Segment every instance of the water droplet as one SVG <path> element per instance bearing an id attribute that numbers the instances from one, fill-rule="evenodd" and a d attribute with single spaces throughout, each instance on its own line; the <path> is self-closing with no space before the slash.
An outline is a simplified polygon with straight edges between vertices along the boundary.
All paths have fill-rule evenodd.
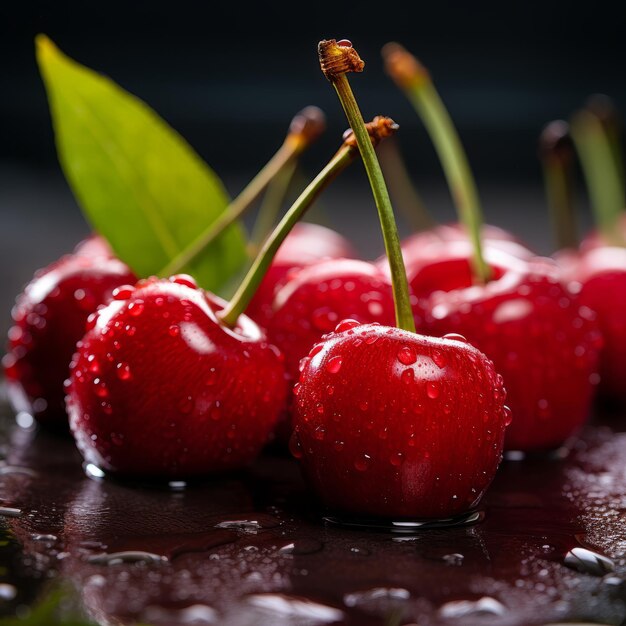
<path id="1" fill-rule="evenodd" d="M 415 350 L 410 346 L 406 346 L 401 347 L 397 354 L 398 360 L 405 365 L 410 365 L 416 362 L 417 356 Z"/>
<path id="2" fill-rule="evenodd" d="M 440 368 L 444 368 L 447 364 L 447 360 L 445 356 L 438 350 L 434 350 L 432 354 L 432 359 L 435 364 Z"/>
<path id="3" fill-rule="evenodd" d="M 181 413 L 186 414 L 190 413 L 194 407 L 194 401 L 193 397 L 189 395 L 183 398 L 179 402 L 178 407 Z"/>
<path id="4" fill-rule="evenodd" d="M 113 290 L 112 295 L 113 300 L 125 300 L 129 299 L 135 290 L 134 286 L 128 285 L 123 285 Z"/>
<path id="5" fill-rule="evenodd" d="M 53 534 L 33 534 L 31 538 L 35 541 L 47 543 L 53 542 L 57 541 L 57 536 Z"/>
<path id="6" fill-rule="evenodd" d="M 174 324 L 169 327 L 168 332 L 170 336 L 175 337 L 179 335 L 180 333 L 180 328 L 175 324 Z"/>
<path id="7" fill-rule="evenodd" d="M 303 454 L 302 446 L 298 435 L 296 431 L 294 431 L 289 441 L 289 449 L 293 457 L 297 459 L 302 458 Z"/>
<path id="8" fill-rule="evenodd" d="M 380 587 L 362 591 L 355 592 L 344 595 L 343 599 L 346 606 L 351 607 L 356 607 L 374 603 L 378 603 L 382 601 L 406 601 L 410 599 L 411 595 L 407 589 L 401 588 L 394 588 Z"/>
<path id="9" fill-rule="evenodd" d="M 292 597 L 281 594 L 266 593 L 247 596 L 246 601 L 251 605 L 269 615 L 268 623 L 290 623 L 315 624 L 334 623 L 343 621 L 344 614 L 341 610 L 298 597 Z M 271 615 L 279 616 L 280 620 L 274 620 Z"/>
<path id="10" fill-rule="evenodd" d="M 506 607 L 496 599 L 485 596 L 476 601 L 464 600 L 448 602 L 441 606 L 439 610 L 440 615 L 445 618 L 457 618 L 468 617 L 482 614 L 483 615 L 504 616 L 506 613 Z"/>
<path id="11" fill-rule="evenodd" d="M 183 608 L 167 608 L 151 605 L 145 608 L 141 621 L 156 625 L 169 624 L 204 626 L 212 625 L 218 623 L 218 613 L 212 608 L 203 604 L 194 604 Z"/>
<path id="12" fill-rule="evenodd" d="M 360 323 L 352 319 L 343 319 L 335 328 L 335 333 L 339 333 L 353 329 L 355 327 L 360 325 Z"/>
<path id="13" fill-rule="evenodd" d="M 129 303 L 128 307 L 128 311 L 131 316 L 136 317 L 140 316 L 143 313 L 145 306 L 143 301 L 138 299 L 138 300 Z"/>
<path id="14" fill-rule="evenodd" d="M 323 549 L 323 543 L 315 539 L 308 539 L 298 539 L 293 542 L 286 545 L 279 549 L 279 554 L 287 554 L 300 555 L 311 554 L 319 552 Z"/>
<path id="15" fill-rule="evenodd" d="M 122 446 L 124 443 L 124 435 L 120 433 L 112 433 L 110 439 L 111 437 L 111 442 L 116 446 Z"/>
<path id="16" fill-rule="evenodd" d="M 334 442 L 333 446 L 335 450 L 339 452 L 343 450 L 345 446 L 345 442 L 343 441 L 338 440 Z"/>
<path id="17" fill-rule="evenodd" d="M 322 441 L 325 439 L 326 431 L 325 427 L 321 426 L 318 426 L 315 430 L 313 434 L 314 439 L 318 441 Z"/>
<path id="18" fill-rule="evenodd" d="M 371 457 L 367 454 L 363 454 L 354 461 L 354 466 L 357 471 L 363 472 L 367 470 L 371 461 Z"/>
<path id="19" fill-rule="evenodd" d="M 117 364 L 116 369 L 117 377 L 123 381 L 127 381 L 131 379 L 132 375 L 130 370 L 130 366 L 126 363 L 121 362 Z"/>
<path id="20" fill-rule="evenodd" d="M 580 547 L 575 547 L 565 555 L 564 560 L 565 565 L 580 572 L 596 576 L 603 576 L 608 573 L 613 572 L 615 568 L 615 564 L 610 558 L 587 549 Z"/>
<path id="21" fill-rule="evenodd" d="M 443 335 L 443 339 L 452 340 L 461 342 L 465 343 L 469 343 L 467 339 L 462 335 L 455 333 L 450 333 Z"/>
<path id="22" fill-rule="evenodd" d="M 239 531 L 248 534 L 257 534 L 259 530 L 275 528 L 281 523 L 275 518 L 271 516 L 261 514 L 261 516 L 256 519 L 243 519 L 225 520 L 215 525 L 216 528 Z"/>
<path id="23" fill-rule="evenodd" d="M 446 554 L 446 555 L 442 556 L 442 560 L 448 565 L 455 566 L 461 566 L 464 559 L 464 555 L 457 553 Z"/>
<path id="24" fill-rule="evenodd" d="M 0 600 L 9 601 L 13 600 L 17 595 L 17 588 L 11 584 L 5 583 L 0 583 Z"/>
<path id="25" fill-rule="evenodd" d="M 367 411 L 369 407 L 369 404 L 367 400 L 360 400 L 359 403 L 359 407 L 361 411 Z"/>
<path id="26" fill-rule="evenodd" d="M 205 381 L 207 386 L 212 386 L 216 383 L 218 379 L 218 375 L 217 371 L 215 367 L 211 367 L 207 376 L 206 381 Z"/>
<path id="27" fill-rule="evenodd" d="M 99 378 L 95 378 L 93 382 L 95 389 L 95 395 L 101 398 L 107 398 L 109 394 L 108 388 L 105 382 L 100 380 Z"/>
<path id="28" fill-rule="evenodd" d="M 511 423 L 513 418 L 511 409 L 507 406 L 505 405 L 503 408 L 504 416 L 504 420 L 505 426 L 509 426 Z"/>
<path id="29" fill-rule="evenodd" d="M 344 359 L 340 356 L 336 356 L 329 359 L 326 365 L 326 370 L 330 373 L 334 374 L 338 373 L 341 368 Z"/>
<path id="30" fill-rule="evenodd" d="M 428 398 L 434 399 L 438 398 L 440 391 L 440 389 L 438 383 L 434 382 L 428 382 L 426 386 L 427 394 Z"/>
<path id="31" fill-rule="evenodd" d="M 197 284 L 194 278 L 187 274 L 178 274 L 169 278 L 170 282 L 182 285 L 189 287 L 193 289 L 197 289 Z"/>
<path id="32" fill-rule="evenodd" d="M 10 506 L 0 506 L 0 517 L 20 517 L 22 514 L 22 509 L 18 509 Z"/>
<path id="33" fill-rule="evenodd" d="M 105 565 L 109 566 L 127 563 L 160 563 L 167 562 L 167 558 L 163 556 L 152 553 L 141 551 L 133 551 L 131 550 L 112 553 L 104 553 L 91 556 L 87 559 L 88 563 L 94 565 Z"/>
<path id="34" fill-rule="evenodd" d="M 406 369 L 402 372 L 401 377 L 401 381 L 406 384 L 410 384 L 414 381 L 415 377 L 414 372 L 412 369 Z"/>
<path id="35" fill-rule="evenodd" d="M 390 462 L 394 467 L 398 467 L 402 464 L 404 459 L 404 455 L 400 452 L 395 452 L 397 453 L 393 453 L 390 457 Z"/>

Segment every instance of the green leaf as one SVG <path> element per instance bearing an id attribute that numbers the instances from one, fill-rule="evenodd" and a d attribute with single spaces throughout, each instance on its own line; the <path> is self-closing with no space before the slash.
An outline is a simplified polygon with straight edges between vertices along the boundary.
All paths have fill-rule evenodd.
<path id="1" fill-rule="evenodd" d="M 141 277 L 158 274 L 173 257 L 190 243 L 224 211 L 229 200 L 221 181 L 184 139 L 143 102 L 122 89 L 111 80 L 77 63 L 65 55 L 44 34 L 36 38 L 37 57 L 48 95 L 55 131 L 58 154 L 67 179 L 86 216 L 97 232 L 106 237 L 117 255 Z M 216 290 L 237 272 L 246 260 L 245 240 L 241 226 L 233 225 L 187 269 L 205 289 Z"/>

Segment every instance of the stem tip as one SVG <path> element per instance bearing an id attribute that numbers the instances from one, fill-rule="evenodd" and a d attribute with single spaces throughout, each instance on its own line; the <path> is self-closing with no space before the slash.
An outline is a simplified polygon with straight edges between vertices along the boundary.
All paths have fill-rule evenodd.
<path id="1" fill-rule="evenodd" d="M 321 69 L 327 79 L 331 81 L 340 74 L 344 74 L 348 72 L 362 72 L 365 64 L 349 40 L 343 39 L 339 41 L 333 39 L 320 41 L 318 45 L 318 52 Z"/>
<path id="2" fill-rule="evenodd" d="M 315 106 L 307 106 L 296 114 L 290 123 L 289 132 L 289 137 L 305 145 L 309 145 L 319 138 L 326 128 L 326 117 L 323 111 L 319 108 Z"/>
<path id="3" fill-rule="evenodd" d="M 543 129 L 540 135 L 539 142 L 539 149 L 541 160 L 554 159 L 564 164 L 570 163 L 574 156 L 569 124 L 563 120 L 556 120 L 547 124 Z"/>
<path id="4" fill-rule="evenodd" d="M 430 76 L 428 70 L 420 63 L 418 59 L 406 50 L 402 45 L 395 42 L 390 42 L 383 47 L 381 52 L 385 65 L 385 70 L 399 87 L 404 88 L 410 87 L 416 84 L 430 80 Z"/>
<path id="5" fill-rule="evenodd" d="M 395 121 L 389 117 L 378 115 L 372 121 L 365 124 L 366 129 L 374 146 L 378 145 L 382 139 L 393 135 L 399 129 L 399 125 Z M 344 132 L 343 136 L 344 144 L 353 147 L 357 147 L 357 140 L 351 127 Z"/>

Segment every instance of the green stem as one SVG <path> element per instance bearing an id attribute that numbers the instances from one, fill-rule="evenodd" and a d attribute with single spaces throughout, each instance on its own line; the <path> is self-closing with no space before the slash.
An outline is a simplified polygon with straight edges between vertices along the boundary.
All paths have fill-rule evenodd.
<path id="1" fill-rule="evenodd" d="M 557 244 L 558 249 L 574 249 L 578 247 L 578 240 L 575 216 L 574 195 L 574 184 L 572 168 L 573 157 L 568 124 L 561 120 L 557 120 L 547 125 L 541 133 L 539 150 L 543 171 L 546 196 Z"/>
<path id="2" fill-rule="evenodd" d="M 586 101 L 585 108 L 598 117 L 604 129 L 611 148 L 616 171 L 619 178 L 623 196 L 624 196 L 626 187 L 624 161 L 621 138 L 622 132 L 622 126 L 619 113 L 613 100 L 609 97 L 603 94 L 595 94 Z"/>
<path id="3" fill-rule="evenodd" d="M 220 236 L 224 231 L 241 217 L 245 211 L 250 208 L 275 176 L 291 165 L 298 155 L 299 151 L 293 142 L 286 141 L 270 160 L 220 216 L 211 224 L 188 246 L 175 257 L 160 271 L 159 275 L 168 276 L 179 272 L 195 260 L 202 252 L 208 246 Z"/>
<path id="4" fill-rule="evenodd" d="M 582 168 L 598 228 L 607 241 L 614 245 L 624 245 L 623 237 L 619 234 L 616 225 L 624 207 L 624 193 L 611 146 L 601 122 L 597 116 L 587 110 L 582 110 L 573 118 L 571 126 L 572 135 Z"/>
<path id="5" fill-rule="evenodd" d="M 415 325 L 410 302 L 408 283 L 396 224 L 391 203 L 379 163 L 376 156 L 374 148 L 357 103 L 345 73 L 340 73 L 331 77 L 331 81 L 338 95 L 345 113 L 356 139 L 372 190 L 381 225 L 385 247 L 389 262 L 395 306 L 396 322 L 398 327 L 406 331 L 415 332 Z"/>
<path id="6" fill-rule="evenodd" d="M 324 189 L 354 160 L 358 153 L 354 148 L 344 144 L 324 168 L 301 194 L 284 216 L 278 225 L 263 245 L 260 252 L 228 305 L 219 315 L 224 324 L 231 327 L 235 325 L 239 316 L 245 311 L 267 271 L 278 249 L 293 227 Z"/>
<path id="7" fill-rule="evenodd" d="M 490 269 L 483 259 L 481 238 L 480 234 L 483 222 L 482 210 L 477 190 L 468 160 L 450 116 L 432 82 L 428 76 L 424 76 L 421 80 L 413 82 L 405 88 L 406 93 L 425 125 L 441 161 L 451 194 L 457 209 L 460 221 L 465 225 L 473 246 L 473 267 L 475 278 L 482 283 L 486 283 L 490 278 Z"/>
<path id="8" fill-rule="evenodd" d="M 297 168 L 297 162 L 294 160 L 287 165 L 270 183 L 267 188 L 263 201 L 260 207 L 251 233 L 250 242 L 256 251 L 272 230 L 275 224 L 288 192 Z"/>
<path id="9" fill-rule="evenodd" d="M 429 213 L 417 190 L 412 182 L 401 153 L 396 139 L 392 137 L 378 149 L 378 155 L 381 166 L 395 204 L 400 207 L 407 221 L 415 232 L 425 231 L 436 226 L 436 222 Z"/>

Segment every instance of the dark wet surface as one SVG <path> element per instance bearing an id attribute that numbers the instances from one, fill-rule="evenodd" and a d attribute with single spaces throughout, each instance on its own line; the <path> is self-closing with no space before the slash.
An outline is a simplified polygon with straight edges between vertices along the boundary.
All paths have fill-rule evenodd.
<path id="1" fill-rule="evenodd" d="M 589 426 L 566 460 L 534 459 L 503 464 L 483 503 L 484 521 L 469 526 L 392 534 L 325 525 L 302 484 L 296 463 L 277 456 L 264 456 L 250 472 L 171 489 L 151 485 L 135 486 L 86 477 L 71 439 L 17 427 L 6 404 L 1 405 L 0 525 L 2 529 L 0 592 L 0 612 L 8 616 L 20 605 L 29 605 L 50 586 L 49 579 L 72 582 L 88 616 L 102 624 L 143 622 L 154 626 L 188 624 L 316 626 L 320 624 L 373 625 L 521 625 L 576 621 L 619 625 L 626 621 L 626 433 L 620 432 L 626 421 L 613 418 L 612 425 Z"/>

